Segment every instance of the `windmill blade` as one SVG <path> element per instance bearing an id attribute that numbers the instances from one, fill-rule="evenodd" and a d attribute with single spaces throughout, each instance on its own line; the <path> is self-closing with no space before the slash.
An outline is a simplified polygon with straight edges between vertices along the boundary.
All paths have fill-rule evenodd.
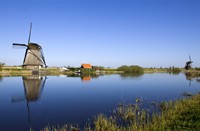
<path id="1" fill-rule="evenodd" d="M 40 96 L 43 91 L 47 77 L 45 75 L 45 79 L 44 79 L 42 84 L 41 87 Z"/>
<path id="2" fill-rule="evenodd" d="M 45 60 L 44 62 L 42 57 L 42 61 L 33 51 L 30 50 L 30 53 L 34 56 L 46 66 Z"/>
<path id="3" fill-rule="evenodd" d="M 191 85 L 191 81 L 190 79 L 189 86 L 190 88 Z"/>
<path id="4" fill-rule="evenodd" d="M 13 46 L 23 46 L 28 47 L 26 44 L 14 43 L 13 42 Z"/>
<path id="5" fill-rule="evenodd" d="M 43 62 L 45 66 L 46 69 L 47 67 L 44 56 L 42 56 Z"/>
<path id="6" fill-rule="evenodd" d="M 41 55 L 43 62 L 45 66 L 45 69 L 47 67 L 44 55 L 42 48 L 41 49 Z"/>
<path id="7" fill-rule="evenodd" d="M 191 58 L 189 54 L 189 59 L 191 62 Z"/>
<path id="8" fill-rule="evenodd" d="M 30 50 L 30 53 L 34 56 L 40 61 L 43 63 L 44 63 L 34 52 Z"/>
<path id="9" fill-rule="evenodd" d="M 30 43 L 31 34 L 32 28 L 32 23 L 30 23 L 30 29 L 29 33 L 28 44 Z"/>

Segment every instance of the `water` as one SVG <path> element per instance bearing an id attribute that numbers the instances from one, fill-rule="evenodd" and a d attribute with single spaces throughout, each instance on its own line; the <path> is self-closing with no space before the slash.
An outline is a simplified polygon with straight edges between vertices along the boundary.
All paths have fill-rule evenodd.
<path id="1" fill-rule="evenodd" d="M 30 126 L 34 130 L 38 130 L 45 127 L 47 125 L 52 125 L 56 126 L 70 123 L 73 124 L 77 124 L 82 128 L 88 120 L 93 118 L 96 114 L 103 113 L 109 115 L 116 108 L 119 103 L 135 103 L 136 98 L 140 98 L 146 107 L 150 102 L 158 102 L 166 100 L 174 100 L 182 97 L 185 92 L 193 94 L 200 92 L 200 83 L 195 80 L 187 80 L 184 74 L 174 75 L 159 73 L 157 74 L 146 74 L 138 76 L 105 75 L 103 75 L 96 77 L 86 77 L 82 78 L 78 77 L 56 76 L 38 77 L 39 76 L 23 77 L 3 77 L 0 81 L 0 130 L 29 130 Z"/>

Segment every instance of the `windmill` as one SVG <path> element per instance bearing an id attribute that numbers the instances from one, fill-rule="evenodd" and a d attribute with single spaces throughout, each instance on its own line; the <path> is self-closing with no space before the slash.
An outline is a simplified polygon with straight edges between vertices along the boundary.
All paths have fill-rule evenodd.
<path id="1" fill-rule="evenodd" d="M 191 58 L 189 54 L 189 61 L 186 62 L 185 69 L 188 70 L 191 68 L 191 63 L 192 65 L 193 61 L 191 61 Z"/>
<path id="2" fill-rule="evenodd" d="M 45 68 L 47 67 L 43 53 L 42 47 L 39 44 L 30 42 L 31 34 L 32 26 L 32 22 L 30 25 L 30 29 L 28 41 L 28 44 L 25 44 L 13 43 L 13 46 L 17 46 L 26 47 L 26 50 L 23 63 L 23 68 L 32 69 L 37 69 L 41 67 L 45 67 Z"/>

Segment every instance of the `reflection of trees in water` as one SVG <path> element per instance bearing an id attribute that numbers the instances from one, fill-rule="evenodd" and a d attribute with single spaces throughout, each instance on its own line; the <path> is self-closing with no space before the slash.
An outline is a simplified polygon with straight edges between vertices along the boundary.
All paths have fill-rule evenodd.
<path id="1" fill-rule="evenodd" d="M 181 73 L 179 72 L 167 72 L 170 74 L 175 75 L 179 75 Z"/>
<path id="2" fill-rule="evenodd" d="M 140 77 L 145 73 L 123 73 L 119 75 L 123 78 L 134 77 L 132 78 L 136 77 L 134 78 Z"/>
<path id="3" fill-rule="evenodd" d="M 1 75 L 0 78 L 0 82 L 3 81 L 3 77 Z"/>

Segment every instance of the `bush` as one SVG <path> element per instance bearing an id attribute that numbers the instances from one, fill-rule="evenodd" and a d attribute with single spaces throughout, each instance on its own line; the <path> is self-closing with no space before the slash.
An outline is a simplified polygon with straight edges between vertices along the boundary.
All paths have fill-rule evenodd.
<path id="1" fill-rule="evenodd" d="M 168 69 L 167 70 L 169 73 L 178 74 L 181 72 L 181 69 L 173 66 L 174 67 L 171 67 Z"/>
<path id="2" fill-rule="evenodd" d="M 94 73 L 95 73 L 95 69 L 94 68 L 90 69 L 86 69 L 82 68 L 81 71 L 81 73 L 85 74 Z"/>
<path id="3" fill-rule="evenodd" d="M 196 67 L 195 69 L 196 71 L 200 71 L 200 67 Z"/>
<path id="4" fill-rule="evenodd" d="M 124 73 L 144 73 L 144 69 L 142 67 L 135 65 L 128 66 L 124 65 L 117 68 L 119 69 L 116 70 L 120 71 L 124 71 Z"/>
<path id="5" fill-rule="evenodd" d="M 180 73 L 182 71 L 178 68 L 173 68 L 172 72 L 176 74 L 176 73 Z"/>

